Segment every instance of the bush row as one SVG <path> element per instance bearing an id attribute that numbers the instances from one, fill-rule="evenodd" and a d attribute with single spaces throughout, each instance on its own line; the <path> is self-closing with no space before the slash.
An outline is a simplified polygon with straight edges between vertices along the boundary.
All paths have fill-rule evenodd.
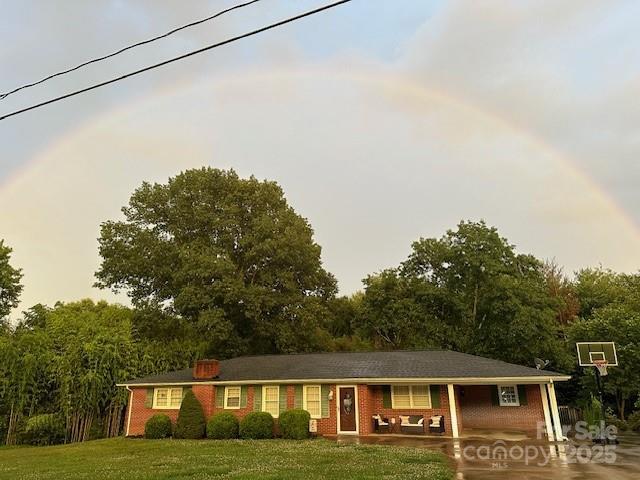
<path id="1" fill-rule="evenodd" d="M 174 438 L 197 439 L 205 437 L 213 439 L 232 439 L 236 438 L 251 439 L 267 439 L 273 437 L 274 421 L 272 415 L 266 412 L 250 412 L 240 422 L 236 416 L 229 412 L 223 412 L 213 415 L 206 424 L 202 407 L 200 403 L 192 392 L 188 391 L 183 400 L 178 416 L 175 429 L 172 433 L 172 421 L 167 415 L 159 414 L 153 416 L 145 423 L 145 438 L 154 439 L 167 438 L 173 434 Z M 310 414 L 304 410 L 296 409 L 286 411 L 281 414 L 279 420 L 280 432 L 283 438 L 292 439 L 303 439 L 309 437 L 309 426 Z"/>

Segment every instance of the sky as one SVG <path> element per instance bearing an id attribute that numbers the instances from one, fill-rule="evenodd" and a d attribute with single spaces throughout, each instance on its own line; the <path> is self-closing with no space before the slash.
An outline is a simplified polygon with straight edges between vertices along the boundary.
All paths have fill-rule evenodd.
<path id="1" fill-rule="evenodd" d="M 640 29 L 640 1 L 499 1 L 355 0 L 330 11 L 23 115 L 0 121 L 0 236 L 13 250 L 12 264 L 23 269 L 25 288 L 16 314 L 34 304 L 91 298 L 125 302 L 127 297 L 92 288 L 99 261 L 97 241 L 101 221 L 123 218 L 119 210 L 142 181 L 162 182 L 186 169 L 208 165 L 279 182 L 292 206 L 313 225 L 325 267 L 337 277 L 343 295 L 359 290 L 364 276 L 399 264 L 419 237 L 439 237 L 463 219 L 487 221 L 522 252 L 557 261 L 568 274 L 593 265 L 632 273 L 640 268 Z M 209 15 L 241 1 L 63 0 L 0 0 L 0 92 Z M 242 33 L 329 2 L 314 0 L 263 0 L 256 4 L 0 101 L 0 111 L 5 113 Z"/>

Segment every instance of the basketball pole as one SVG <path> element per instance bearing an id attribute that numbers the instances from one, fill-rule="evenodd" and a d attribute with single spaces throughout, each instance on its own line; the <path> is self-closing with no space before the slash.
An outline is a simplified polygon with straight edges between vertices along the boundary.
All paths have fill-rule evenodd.
<path id="1" fill-rule="evenodd" d="M 602 420 L 600 427 L 600 436 L 599 443 L 608 443 L 605 436 L 606 424 L 606 411 L 603 398 L 604 397 L 603 392 L 600 371 L 596 367 L 595 372 L 596 378 L 596 382 L 598 393 L 601 410 Z"/>

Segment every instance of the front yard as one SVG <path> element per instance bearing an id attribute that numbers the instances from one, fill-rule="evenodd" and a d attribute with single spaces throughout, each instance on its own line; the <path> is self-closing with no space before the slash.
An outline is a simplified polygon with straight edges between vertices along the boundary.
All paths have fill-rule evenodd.
<path id="1" fill-rule="evenodd" d="M 137 480 L 154 479 L 321 479 L 327 478 L 366 479 L 406 479 L 410 478 L 448 480 L 452 478 L 453 474 L 446 457 L 440 453 L 406 447 L 340 444 L 326 440 L 293 441 L 279 440 L 251 441 L 231 440 L 227 441 L 152 440 L 118 438 L 51 447 L 20 447 L 0 449 L 0 479 L 102 479 L 120 479 L 133 478 Z"/>

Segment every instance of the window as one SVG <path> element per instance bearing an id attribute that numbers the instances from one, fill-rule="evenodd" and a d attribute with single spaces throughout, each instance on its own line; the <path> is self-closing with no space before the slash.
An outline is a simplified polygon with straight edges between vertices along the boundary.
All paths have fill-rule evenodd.
<path id="1" fill-rule="evenodd" d="M 182 401 L 183 393 L 183 389 L 179 386 L 174 388 L 154 388 L 154 395 L 153 408 L 160 409 L 179 409 Z"/>
<path id="2" fill-rule="evenodd" d="M 520 405 L 518 393 L 516 385 L 498 385 L 499 401 L 500 406 L 518 406 Z"/>
<path id="3" fill-rule="evenodd" d="M 263 386 L 263 393 L 262 410 L 269 413 L 274 417 L 279 417 L 279 386 L 275 386 Z"/>
<path id="4" fill-rule="evenodd" d="M 224 408 L 227 409 L 240 409 L 241 391 L 241 387 L 225 387 Z"/>
<path id="5" fill-rule="evenodd" d="M 430 409 L 431 407 L 430 390 L 428 385 L 414 385 L 410 386 L 402 385 L 392 385 L 392 408 L 397 409 L 422 408 Z"/>
<path id="6" fill-rule="evenodd" d="M 303 390 L 303 408 L 308 411 L 312 418 L 321 418 L 321 387 L 318 385 L 304 385 Z"/>

